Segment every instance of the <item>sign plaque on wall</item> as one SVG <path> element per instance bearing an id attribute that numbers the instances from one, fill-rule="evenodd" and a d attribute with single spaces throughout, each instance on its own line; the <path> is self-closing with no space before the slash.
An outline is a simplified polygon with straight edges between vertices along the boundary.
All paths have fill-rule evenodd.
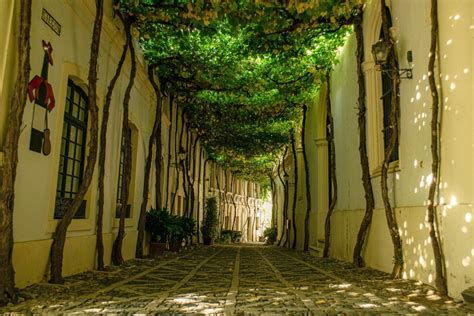
<path id="1" fill-rule="evenodd" d="M 61 26 L 58 22 L 47 10 L 43 8 L 42 13 L 42 19 L 59 37 L 60 35 L 61 30 Z"/>

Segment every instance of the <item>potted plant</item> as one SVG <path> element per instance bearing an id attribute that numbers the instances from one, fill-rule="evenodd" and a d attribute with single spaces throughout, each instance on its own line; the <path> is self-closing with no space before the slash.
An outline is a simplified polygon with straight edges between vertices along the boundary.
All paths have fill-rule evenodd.
<path id="1" fill-rule="evenodd" d="M 269 227 L 265 229 L 263 234 L 265 238 L 266 242 L 266 244 L 271 245 L 276 241 L 277 237 L 277 231 L 276 227 Z"/>
<path id="2" fill-rule="evenodd" d="M 221 243 L 228 244 L 233 243 L 237 243 L 241 241 L 242 234 L 241 231 L 233 230 L 222 230 L 221 232 L 220 241 Z"/>
<path id="3" fill-rule="evenodd" d="M 173 252 L 179 252 L 182 246 L 183 240 L 184 231 L 183 230 L 183 218 L 176 215 L 171 215 L 168 227 L 169 241 L 169 250 Z"/>
<path id="4" fill-rule="evenodd" d="M 220 235 L 219 242 L 223 244 L 230 244 L 232 240 L 232 230 L 222 230 Z"/>
<path id="5" fill-rule="evenodd" d="M 183 239 L 185 240 L 187 244 L 191 244 L 192 240 L 192 238 L 196 233 L 196 221 L 194 218 L 188 217 L 183 217 L 182 220 Z"/>
<path id="6" fill-rule="evenodd" d="M 203 240 L 205 245 L 211 245 L 214 241 L 218 234 L 217 235 L 218 222 L 216 197 L 211 197 L 206 200 L 205 212 L 203 224 L 201 228 L 201 232 L 203 236 Z"/>
<path id="7" fill-rule="evenodd" d="M 152 209 L 146 213 L 145 229 L 150 235 L 149 255 L 153 257 L 157 256 L 162 255 L 166 248 L 166 244 L 168 240 L 169 232 L 169 228 L 170 216 L 169 212 L 165 209 L 160 210 Z"/>

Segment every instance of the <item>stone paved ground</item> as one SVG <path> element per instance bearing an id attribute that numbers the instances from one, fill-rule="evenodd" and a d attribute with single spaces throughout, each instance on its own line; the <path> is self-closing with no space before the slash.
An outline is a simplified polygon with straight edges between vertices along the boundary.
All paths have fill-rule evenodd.
<path id="1" fill-rule="evenodd" d="M 66 278 L 65 285 L 37 284 L 20 291 L 20 304 L 0 309 L 0 313 L 127 313 L 190 314 L 283 314 L 294 315 L 327 313 L 332 314 L 463 314 L 474 313 L 473 308 L 441 297 L 429 286 L 406 280 L 391 280 L 387 274 L 367 268 L 357 269 L 350 264 L 330 259 L 315 258 L 305 253 L 274 247 L 242 245 L 230 246 L 202 247 L 179 254 L 155 259 L 131 260 L 122 267 L 110 267 L 107 272 L 91 271 Z"/>

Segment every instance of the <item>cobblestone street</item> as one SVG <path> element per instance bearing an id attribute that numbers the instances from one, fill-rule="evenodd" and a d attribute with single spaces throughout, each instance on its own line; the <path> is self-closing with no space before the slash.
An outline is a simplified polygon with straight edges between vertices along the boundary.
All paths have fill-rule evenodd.
<path id="1" fill-rule="evenodd" d="M 290 251 L 283 248 L 244 245 L 231 246 L 202 247 L 179 254 L 153 260 L 149 259 L 128 261 L 122 268 L 112 267 L 106 272 L 91 271 L 66 278 L 65 285 L 37 284 L 20 291 L 20 304 L 0 309 L 0 313 L 12 312 L 23 313 L 157 313 L 269 314 L 348 313 L 398 313 L 465 314 L 474 312 L 470 307 L 439 297 L 431 287 L 407 280 L 391 280 L 387 274 L 367 268 L 355 269 L 351 264 L 329 259 L 314 258 L 305 253 Z"/>

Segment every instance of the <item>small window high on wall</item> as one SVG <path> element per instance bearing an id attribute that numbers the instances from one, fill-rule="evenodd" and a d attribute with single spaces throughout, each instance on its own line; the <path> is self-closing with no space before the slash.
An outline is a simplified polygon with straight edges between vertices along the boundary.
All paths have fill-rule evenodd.
<path id="1" fill-rule="evenodd" d="M 83 178 L 87 134 L 87 125 L 88 99 L 86 93 L 69 79 L 68 83 L 61 142 L 60 161 L 59 166 L 55 209 L 54 218 L 58 219 L 62 218 L 68 207 L 76 195 Z M 74 218 L 85 218 L 86 201 L 84 200 L 76 213 Z"/>

